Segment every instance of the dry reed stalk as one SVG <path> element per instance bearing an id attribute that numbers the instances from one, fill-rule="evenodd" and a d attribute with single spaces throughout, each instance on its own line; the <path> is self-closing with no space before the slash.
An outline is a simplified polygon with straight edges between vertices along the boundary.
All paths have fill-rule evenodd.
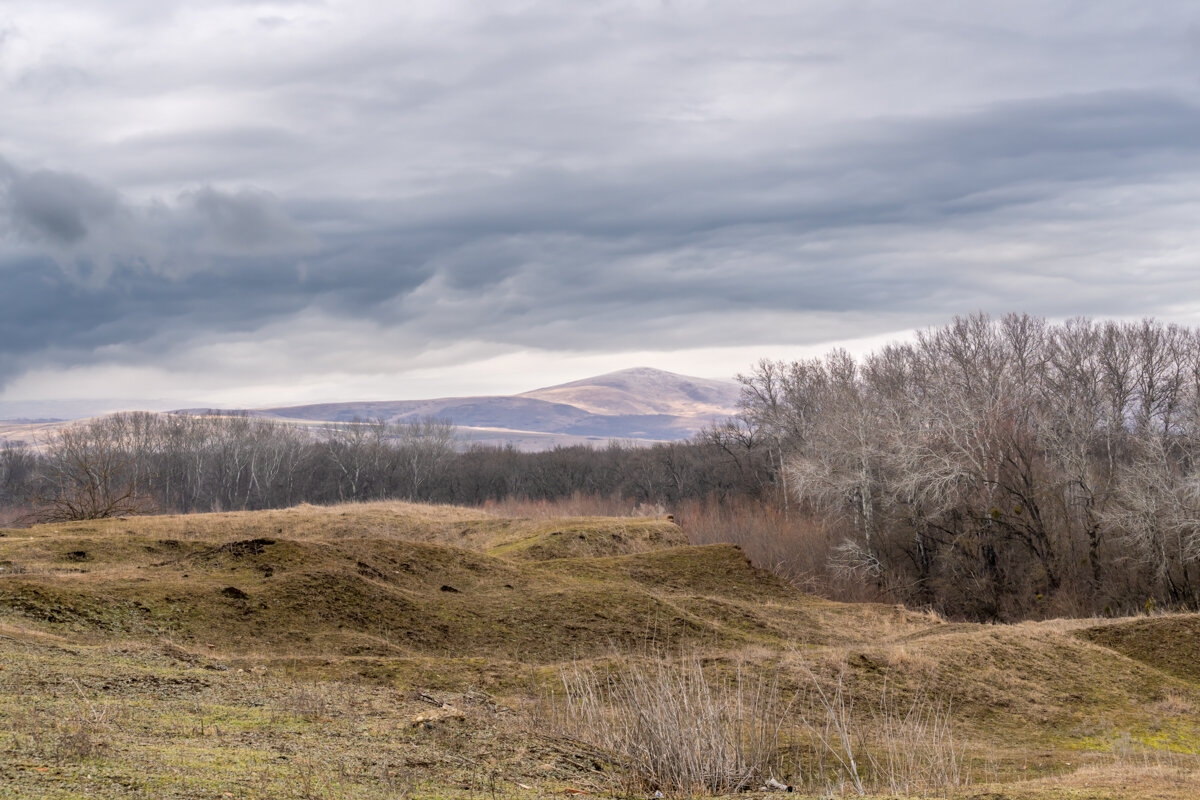
<path id="1" fill-rule="evenodd" d="M 631 779 L 643 789 L 716 794 L 741 791 L 780 769 L 781 738 L 790 718 L 790 703 L 783 700 L 776 676 L 736 668 L 731 676 L 710 677 L 697 656 L 681 656 L 623 663 L 620 669 L 601 670 L 576 664 L 561 671 L 562 696 L 554 710 L 558 729 L 582 741 L 611 749 L 624 764 Z"/>
<path id="2" fill-rule="evenodd" d="M 814 747 L 803 782 L 812 789 L 828 793 L 851 791 L 859 795 L 882 791 L 897 795 L 948 795 L 971 782 L 965 766 L 965 747 L 955 740 L 949 704 L 918 692 L 906 706 L 891 697 L 886 682 L 880 692 L 879 700 L 866 714 L 854 712 L 855 699 L 847 684 L 847 668 L 844 663 L 829 688 L 803 660 L 800 666 L 809 679 L 810 702 L 798 706 L 815 710 L 811 717 L 801 710 L 800 719 Z"/>
<path id="3" fill-rule="evenodd" d="M 611 752 L 622 766 L 620 790 L 626 793 L 660 790 L 668 792 L 721 794 L 750 789 L 775 778 L 792 776 L 808 790 L 826 794 L 856 794 L 947 795 L 970 783 L 964 764 L 964 749 L 954 738 L 948 704 L 920 693 L 903 704 L 884 686 L 877 701 L 859 705 L 849 687 L 846 664 L 834 677 L 820 678 L 804 661 L 800 662 L 806 689 L 785 698 L 778 672 L 741 664 L 721 674 L 694 654 L 622 659 L 606 669 L 575 663 L 560 671 L 561 691 L 542 712 L 542 721 L 560 734 Z"/>

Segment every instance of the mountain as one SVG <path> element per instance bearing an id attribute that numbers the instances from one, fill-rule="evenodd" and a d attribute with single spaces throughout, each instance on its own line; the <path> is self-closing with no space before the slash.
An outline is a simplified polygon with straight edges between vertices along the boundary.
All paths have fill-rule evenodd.
<path id="1" fill-rule="evenodd" d="M 667 415 L 683 417 L 727 417 L 737 405 L 739 397 L 739 385 L 731 381 L 694 378 L 656 369 L 638 367 L 523 393 L 519 397 L 531 398 L 570 405 L 598 415 Z"/>
<path id="2" fill-rule="evenodd" d="M 237 413 L 318 426 L 322 423 L 383 419 L 393 423 L 417 421 L 431 416 L 454 422 L 459 440 L 466 443 L 509 444 L 522 450 L 539 451 L 562 445 L 604 444 L 614 439 L 641 445 L 690 438 L 703 427 L 736 413 L 740 387 L 734 382 L 685 376 L 641 366 L 508 396 L 455 397 L 421 400 L 365 401 L 262 408 Z M 14 439 L 33 443 L 64 423 L 55 419 L 0 421 L 0 442 Z M 146 401 L 81 403 L 77 407 L 57 406 L 45 409 L 69 418 L 84 416 L 83 409 L 97 413 L 129 408 L 148 408 Z M 190 407 L 174 413 L 228 413 L 232 410 Z M 34 408 L 11 408 L 30 418 Z"/>
<path id="3" fill-rule="evenodd" d="M 390 422 L 407 422 L 429 417 L 449 419 L 460 428 L 460 436 L 469 441 L 511 443 L 523 449 L 545 449 L 556 445 L 624 439 L 646 443 L 690 438 L 704 426 L 735 413 L 740 388 L 735 382 L 691 377 L 651 368 L 633 368 L 509 396 L 458 397 L 423 400 L 347 402 L 258 409 L 254 414 L 273 418 L 311 422 L 385 419 Z"/>

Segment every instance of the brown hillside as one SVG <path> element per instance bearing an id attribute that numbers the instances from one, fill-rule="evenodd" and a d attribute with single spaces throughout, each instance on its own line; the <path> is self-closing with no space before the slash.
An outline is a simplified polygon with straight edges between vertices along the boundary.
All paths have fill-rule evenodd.
<path id="1" fill-rule="evenodd" d="M 1079 636 L 1167 673 L 1192 682 L 1200 682 L 1200 615 L 1182 614 L 1122 621 L 1081 630 Z"/>
<path id="2" fill-rule="evenodd" d="M 392 796 L 438 797 L 488 794 L 477 763 L 490 763 L 513 797 L 551 796 L 579 784 L 604 792 L 605 754 L 514 725 L 525 709 L 559 687 L 562 665 L 594 665 L 618 675 L 665 652 L 693 652 L 714 675 L 769 674 L 798 714 L 820 708 L 813 681 L 848 692 L 847 717 L 867 729 L 877 724 L 883 697 L 896 708 L 932 697 L 952 715 L 965 766 L 1003 787 L 979 797 L 1135 797 L 1115 779 L 1135 752 L 1141 766 L 1174 771 L 1137 774 L 1136 787 L 1154 786 L 1161 797 L 1187 798 L 1200 745 L 1200 676 L 1195 668 L 1198 616 L 1179 615 L 1105 623 L 1058 621 L 1007 626 L 952 623 L 894 606 L 839 604 L 812 597 L 750 564 L 734 545 L 688 546 L 680 529 L 666 520 L 625 518 L 507 519 L 471 510 L 394 503 L 56 524 L 0 533 L 0 794 L 20 786 L 24 797 L 69 797 L 57 789 L 100 774 L 105 782 L 89 796 L 120 797 L 130 787 L 154 797 L 283 796 L 306 774 L 355 789 L 315 797 L 380 797 L 398 774 L 415 774 L 433 783 Z M 64 756 L 64 743 L 86 728 L 109 752 Z M 411 720 L 433 712 L 453 717 L 413 730 Z M 265 790 L 248 794 L 247 763 Z M 119 725 L 100 712 L 119 708 Z"/>

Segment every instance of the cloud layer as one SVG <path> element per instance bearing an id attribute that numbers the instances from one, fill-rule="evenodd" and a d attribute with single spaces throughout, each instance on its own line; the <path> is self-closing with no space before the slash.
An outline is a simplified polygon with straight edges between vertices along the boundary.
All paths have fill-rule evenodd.
<path id="1" fill-rule="evenodd" d="M 1188 3 L 1060 2 L 973 4 L 926 2 L 591 3 L 390 4 L 365 2 L 18 3 L 0 17 L 0 386 L 25 395 L 60 385 L 45 376 L 75 374 L 97 395 L 100 368 L 153 370 L 194 398 L 217 388 L 276 403 L 272 390 L 300 382 L 402 388 L 372 377 L 464 368 L 513 353 L 606 354 L 795 347 L 940 323 L 957 312 L 1021 310 L 1047 315 L 1158 316 L 1193 323 L 1200 302 L 1194 271 L 1200 203 L 1200 15 Z"/>

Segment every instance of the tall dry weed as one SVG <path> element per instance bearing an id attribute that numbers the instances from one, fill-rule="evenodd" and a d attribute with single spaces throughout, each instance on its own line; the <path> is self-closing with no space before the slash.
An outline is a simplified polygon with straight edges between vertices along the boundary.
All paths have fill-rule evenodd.
<path id="1" fill-rule="evenodd" d="M 657 790 L 688 794 L 720 794 L 752 789 L 783 779 L 807 791 L 830 795 L 885 793 L 901 795 L 947 796 L 970 783 L 962 746 L 954 735 L 949 703 L 920 693 L 906 702 L 883 687 L 877 694 L 851 690 L 845 665 L 837 675 L 820 677 L 802 664 L 799 690 L 784 691 L 785 677 L 779 670 L 745 664 L 719 671 L 694 654 L 618 661 L 607 668 L 574 664 L 560 671 L 560 690 L 546 703 L 540 722 L 557 733 L 609 751 L 621 768 L 620 790 L 629 794 Z"/>
<path id="2" fill-rule="evenodd" d="M 954 737 L 950 703 L 918 691 L 908 702 L 891 693 L 886 682 L 875 697 L 862 702 L 863 688 L 858 696 L 849 688 L 847 668 L 844 664 L 834 679 L 820 679 L 806 663 L 801 666 L 808 679 L 806 702 L 796 704 L 809 747 L 796 747 L 798 780 L 809 790 L 827 793 L 887 793 L 895 795 L 947 796 L 971 782 L 965 763 L 965 746 Z"/>
<path id="3" fill-rule="evenodd" d="M 788 508 L 770 501 L 735 497 L 718 501 L 714 499 L 684 501 L 673 510 L 677 521 L 693 545 L 731 543 L 739 545 L 754 565 L 771 571 L 805 591 L 844 601 L 875 601 L 883 599 L 878 586 L 869 582 L 848 578 L 831 568 L 831 561 L 840 538 L 836 531 L 831 531 L 815 517 L 795 508 Z"/>
<path id="4" fill-rule="evenodd" d="M 790 717 L 790 707 L 780 691 L 778 676 L 736 668 L 730 675 L 710 676 L 697 656 L 676 656 L 645 661 L 627 661 L 614 668 L 598 668 L 575 664 L 561 671 L 561 694 L 552 702 L 551 719 L 559 733 L 611 750 L 626 769 L 625 791 L 651 790 L 718 794 L 744 790 L 780 770 L 781 739 Z"/>

